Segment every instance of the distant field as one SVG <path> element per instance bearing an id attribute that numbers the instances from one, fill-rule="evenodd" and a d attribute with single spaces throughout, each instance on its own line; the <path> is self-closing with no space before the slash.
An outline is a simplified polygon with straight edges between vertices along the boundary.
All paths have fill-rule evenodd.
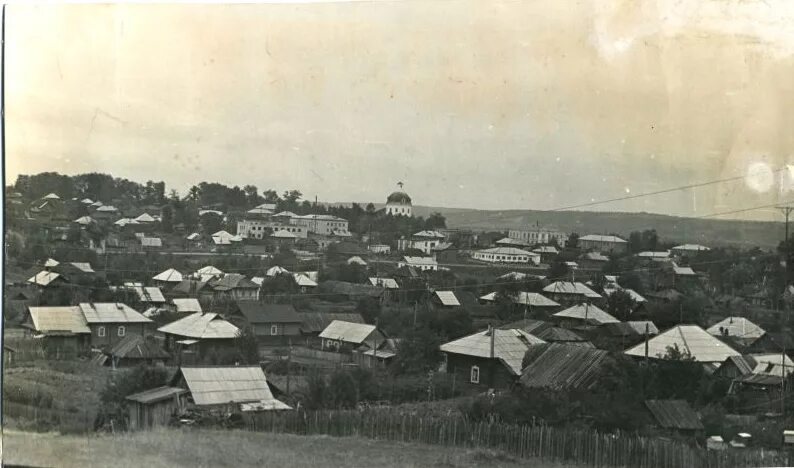
<path id="1" fill-rule="evenodd" d="M 496 467 L 532 467 L 564 468 L 572 465 L 542 462 L 535 460 L 518 460 L 495 451 L 475 450 L 369 440 L 356 438 L 336 438 L 324 436 L 304 436 L 268 434 L 238 431 L 186 430 L 160 430 L 112 436 L 82 437 L 7 431 L 3 435 L 3 463 L 42 467 L 140 467 L 155 468 L 178 467 L 373 467 L 381 468 L 404 467 L 472 468 L 481 466 Z"/>

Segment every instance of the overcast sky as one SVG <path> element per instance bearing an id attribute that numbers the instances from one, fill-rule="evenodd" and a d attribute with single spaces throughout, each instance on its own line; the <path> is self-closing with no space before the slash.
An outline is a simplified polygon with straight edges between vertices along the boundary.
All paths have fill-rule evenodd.
<path id="1" fill-rule="evenodd" d="M 735 176 L 749 176 L 743 180 L 592 208 L 699 215 L 789 200 L 789 172 L 773 172 L 794 157 L 794 2 L 778 0 L 609 1 L 605 0 L 504 2 L 475 0 L 283 5 L 132 5 L 10 6 L 7 12 L 6 167 L 10 182 L 20 173 L 101 171 L 139 181 L 160 180 L 182 192 L 202 180 L 283 190 L 293 188 L 326 201 L 382 201 L 400 179 L 416 204 L 491 209 L 522 208 L 547 209 Z"/>

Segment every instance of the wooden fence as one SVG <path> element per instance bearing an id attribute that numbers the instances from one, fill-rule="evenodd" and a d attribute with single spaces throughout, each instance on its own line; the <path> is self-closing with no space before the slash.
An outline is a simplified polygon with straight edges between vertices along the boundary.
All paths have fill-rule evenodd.
<path id="1" fill-rule="evenodd" d="M 458 417 L 447 418 L 429 417 L 394 411 L 320 411 L 316 412 L 266 412 L 245 415 L 247 429 L 256 431 L 310 435 L 353 436 L 403 442 L 413 442 L 458 447 L 496 449 L 519 458 L 529 458 L 583 464 L 593 467 L 682 468 L 695 467 L 717 468 L 763 466 L 790 466 L 786 454 L 772 451 L 744 450 L 714 452 L 679 441 L 644 437 L 628 434 L 603 434 L 588 430 L 578 430 L 539 425 L 515 425 L 490 422 L 474 422 Z"/>

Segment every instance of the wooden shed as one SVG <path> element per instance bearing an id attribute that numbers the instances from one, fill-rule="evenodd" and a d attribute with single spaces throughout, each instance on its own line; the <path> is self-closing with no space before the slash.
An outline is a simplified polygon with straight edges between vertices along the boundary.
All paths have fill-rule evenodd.
<path id="1" fill-rule="evenodd" d="M 174 415 L 178 414 L 185 408 L 185 395 L 187 390 L 176 387 L 163 386 L 127 396 L 129 421 L 128 426 L 130 430 L 138 430 L 149 429 L 160 426 L 166 426 Z"/>

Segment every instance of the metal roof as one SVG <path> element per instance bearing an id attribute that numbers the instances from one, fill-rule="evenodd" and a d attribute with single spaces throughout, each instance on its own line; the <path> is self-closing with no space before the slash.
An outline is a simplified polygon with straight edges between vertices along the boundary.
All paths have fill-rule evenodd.
<path id="1" fill-rule="evenodd" d="M 236 289 L 258 289 L 260 286 L 247 279 L 244 275 L 236 273 L 228 273 L 211 283 L 212 288 L 219 291 L 226 291 Z"/>
<path id="2" fill-rule="evenodd" d="M 644 251 L 637 254 L 635 254 L 639 257 L 646 258 L 660 259 L 664 259 L 669 258 L 671 252 L 667 251 Z"/>
<path id="3" fill-rule="evenodd" d="M 198 300 L 194 298 L 175 298 L 171 300 L 176 308 L 176 312 L 181 313 L 189 313 L 202 312 L 202 308 Z"/>
<path id="4" fill-rule="evenodd" d="M 710 250 L 710 248 L 702 245 L 696 244 L 684 244 L 673 247 L 671 250 L 686 251 L 706 251 Z"/>
<path id="5" fill-rule="evenodd" d="M 408 256 L 404 256 L 403 259 L 404 262 L 409 265 L 415 265 L 419 266 L 424 265 L 437 265 L 437 261 L 432 257 L 424 257 Z"/>
<path id="6" fill-rule="evenodd" d="M 154 218 L 150 215 L 149 214 L 144 212 L 144 213 L 135 218 L 135 221 L 145 223 L 155 222 L 155 218 Z"/>
<path id="7" fill-rule="evenodd" d="M 301 319 L 301 330 L 306 333 L 317 333 L 321 332 L 329 326 L 335 320 L 353 323 L 364 323 L 363 319 L 359 313 L 351 313 L 347 312 L 343 313 L 333 312 L 299 312 L 298 314 Z"/>
<path id="8" fill-rule="evenodd" d="M 538 293 L 526 292 L 521 291 L 512 299 L 517 304 L 528 305 L 531 307 L 556 307 L 560 305 L 556 302 Z"/>
<path id="9" fill-rule="evenodd" d="M 555 317 L 559 317 L 571 319 L 576 319 L 584 321 L 588 323 L 597 325 L 609 323 L 618 323 L 619 321 L 613 316 L 594 305 L 588 304 L 579 304 L 554 314 Z"/>
<path id="10" fill-rule="evenodd" d="M 382 287 L 386 289 L 399 289 L 399 286 L 395 279 L 391 278 L 374 277 L 370 277 L 369 280 L 371 285 L 376 286 Z"/>
<path id="11" fill-rule="evenodd" d="M 82 272 L 87 273 L 95 273 L 90 264 L 91 263 L 85 262 L 70 262 L 69 265 L 71 265 Z"/>
<path id="12" fill-rule="evenodd" d="M 706 331 L 715 336 L 729 336 L 748 339 L 757 339 L 764 335 L 766 331 L 748 319 L 743 317 L 727 317 L 708 328 Z M 726 330 L 725 335 L 720 329 Z"/>
<path id="13" fill-rule="evenodd" d="M 89 216 L 82 216 L 74 221 L 75 223 L 83 225 L 87 225 L 92 223 L 95 221 Z"/>
<path id="14" fill-rule="evenodd" d="M 58 266 L 59 264 L 59 262 L 51 258 L 49 258 L 45 261 L 44 266 L 45 268 L 49 268 Z"/>
<path id="15" fill-rule="evenodd" d="M 150 323 L 153 321 L 142 315 L 142 314 L 123 303 L 80 303 L 79 307 L 89 324 L 96 323 Z"/>
<path id="16" fill-rule="evenodd" d="M 646 324 L 649 335 L 658 335 L 659 331 L 655 324 L 651 321 L 630 321 L 626 322 L 620 322 L 607 324 L 607 329 L 610 334 L 614 336 L 644 336 L 646 331 Z"/>
<path id="17" fill-rule="evenodd" d="M 113 346 L 109 354 L 115 357 L 133 359 L 167 359 L 171 356 L 157 343 L 153 337 L 146 337 L 136 334 L 128 334 L 120 341 Z"/>
<path id="18" fill-rule="evenodd" d="M 588 252 L 583 255 L 582 258 L 586 260 L 595 261 L 600 261 L 605 262 L 609 261 L 609 258 L 599 252 Z"/>
<path id="19" fill-rule="evenodd" d="M 438 231 L 432 230 L 424 230 L 413 234 L 413 237 L 417 237 L 436 238 L 442 239 L 446 237 L 444 234 Z"/>
<path id="20" fill-rule="evenodd" d="M 187 236 L 186 237 L 187 240 L 191 240 L 192 241 L 197 239 L 200 238 L 201 235 L 199 233 L 195 232 L 193 233 L 192 233 Z"/>
<path id="21" fill-rule="evenodd" d="M 202 339 L 229 339 L 238 337 L 239 329 L 215 313 L 195 313 L 183 318 L 158 328 L 159 332 L 191 338 Z"/>
<path id="22" fill-rule="evenodd" d="M 133 287 L 129 287 L 128 289 L 132 289 L 137 295 L 140 302 L 147 303 L 165 303 L 166 300 L 161 290 L 157 287 L 144 287 L 137 286 Z"/>
<path id="23" fill-rule="evenodd" d="M 435 291 L 435 295 L 440 301 L 444 306 L 459 306 L 461 305 L 458 299 L 455 295 L 453 291 Z"/>
<path id="24" fill-rule="evenodd" d="M 223 272 L 217 268 L 213 266 L 205 266 L 196 271 L 195 273 L 200 276 L 209 275 L 215 276 L 224 274 L 223 273 Z"/>
<path id="25" fill-rule="evenodd" d="M 266 271 L 266 276 L 272 277 L 275 276 L 282 274 L 289 274 L 290 272 L 284 268 L 283 268 L 279 266 L 273 266 Z"/>
<path id="26" fill-rule="evenodd" d="M 627 241 L 623 239 L 616 236 L 608 235 L 586 235 L 579 238 L 580 241 L 588 241 L 603 242 L 622 243 L 626 243 Z"/>
<path id="27" fill-rule="evenodd" d="M 298 237 L 294 234 L 284 229 L 282 229 L 273 233 L 271 236 L 277 238 L 296 238 Z"/>
<path id="28" fill-rule="evenodd" d="M 317 287 L 318 283 L 311 279 L 305 274 L 301 273 L 294 273 L 293 278 L 296 284 L 301 287 Z"/>
<path id="29" fill-rule="evenodd" d="M 53 332 L 84 333 L 91 333 L 86 320 L 79 307 L 75 306 L 68 306 L 66 307 L 29 307 L 29 311 L 34 329 L 42 333 Z"/>
<path id="30" fill-rule="evenodd" d="M 165 400 L 171 398 L 176 395 L 186 394 L 187 390 L 180 388 L 167 386 L 163 386 L 129 395 L 125 399 L 145 404 Z"/>
<path id="31" fill-rule="evenodd" d="M 217 405 L 237 403 L 271 402 L 275 400 L 268 385 L 264 371 L 258 366 L 212 367 L 201 367 L 183 366 L 180 370 L 181 375 L 185 382 L 196 405 Z"/>
<path id="32" fill-rule="evenodd" d="M 686 430 L 702 430 L 704 427 L 700 421 L 699 417 L 685 400 L 647 400 L 644 402 L 660 426 L 664 428 Z"/>
<path id="33" fill-rule="evenodd" d="M 494 329 L 479 332 L 441 345 L 440 350 L 444 352 L 486 358 L 495 358 L 501 360 L 513 374 L 520 376 L 524 354 L 530 346 L 545 343 L 542 339 L 518 329 Z M 491 357 L 491 347 L 492 334 L 493 334 L 494 353 Z"/>
<path id="34" fill-rule="evenodd" d="M 648 340 L 648 357 L 660 358 L 666 355 L 668 347 L 672 347 L 676 345 L 681 352 L 687 353 L 698 362 L 705 363 L 721 363 L 730 356 L 741 354 L 708 333 L 700 327 L 695 325 L 678 325 Z M 640 357 L 645 356 L 645 343 L 643 342 L 625 351 L 625 354 Z"/>
<path id="35" fill-rule="evenodd" d="M 547 286 L 542 290 L 549 293 L 568 294 L 573 294 L 582 295 L 589 298 L 601 298 L 602 296 L 580 282 L 557 281 Z"/>
<path id="36" fill-rule="evenodd" d="M 114 225 L 123 226 L 121 227 L 128 225 L 134 225 L 141 224 L 133 219 L 127 218 L 122 218 L 114 222 Z"/>
<path id="37" fill-rule="evenodd" d="M 608 351 L 559 343 L 550 343 L 531 347 L 526 355 L 527 367 L 523 369 L 520 384 L 530 388 L 544 388 L 554 390 L 587 390 L 595 386 L 604 364 L 608 362 Z"/>
<path id="38" fill-rule="evenodd" d="M 338 320 L 334 320 L 320 333 L 319 337 L 322 338 L 358 344 L 364 343 L 367 338 L 376 330 L 376 326 L 360 323 L 355 323 Z"/>
<path id="39" fill-rule="evenodd" d="M 546 253 L 555 254 L 559 253 L 559 251 L 556 247 L 552 246 L 541 246 L 534 249 L 533 248 L 533 252 L 538 253 Z"/>
<path id="40" fill-rule="evenodd" d="M 237 305 L 241 312 L 248 322 L 252 324 L 273 323 L 301 323 L 302 319 L 291 304 L 272 304 L 255 301 L 237 301 Z"/>
<path id="41" fill-rule="evenodd" d="M 502 255 L 523 255 L 533 257 L 539 256 L 539 253 L 532 252 L 525 250 L 512 247 L 494 247 L 492 248 L 485 249 L 477 251 L 480 253 L 486 253 Z"/>
<path id="42" fill-rule="evenodd" d="M 114 206 L 110 205 L 105 205 L 98 207 L 96 211 L 101 212 L 114 212 L 119 211 Z"/>
<path id="43" fill-rule="evenodd" d="M 356 265 L 366 266 L 367 262 L 363 260 L 360 256 L 353 256 L 348 259 L 346 263 L 349 265 L 352 264 L 358 264 Z"/>
<path id="44" fill-rule="evenodd" d="M 54 272 L 46 271 L 41 271 L 26 281 L 38 285 L 46 286 L 48 285 L 60 277 L 60 274 Z"/>
<path id="45" fill-rule="evenodd" d="M 224 230 L 222 230 L 215 233 L 211 235 L 213 242 L 217 245 L 229 245 L 233 242 L 238 242 L 242 240 L 239 236 L 231 234 Z"/>
<path id="46" fill-rule="evenodd" d="M 180 283 L 183 279 L 183 275 L 178 271 L 172 268 L 170 268 L 153 277 L 153 280 L 158 281 Z"/>
<path id="47" fill-rule="evenodd" d="M 690 267 L 682 267 L 674 265 L 673 266 L 673 270 L 675 275 L 684 276 L 696 276 L 696 274 L 692 268 Z"/>

